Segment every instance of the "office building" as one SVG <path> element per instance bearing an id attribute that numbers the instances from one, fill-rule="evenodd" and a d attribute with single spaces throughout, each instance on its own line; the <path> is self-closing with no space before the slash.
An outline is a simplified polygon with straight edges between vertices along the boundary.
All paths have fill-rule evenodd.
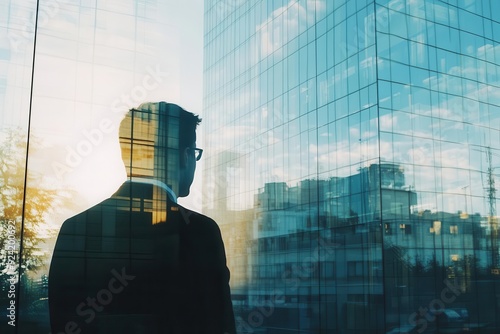
<path id="1" fill-rule="evenodd" d="M 425 333 L 474 331 L 481 334 L 500 331 L 500 273 L 497 204 L 497 188 L 500 169 L 500 3 L 495 1 L 445 0 L 226 1 L 205 0 L 204 117 L 204 148 L 207 152 L 203 171 L 205 191 L 204 211 L 218 220 L 226 242 L 229 266 L 232 271 L 232 289 L 239 333 L 394 333 L 402 331 Z"/>

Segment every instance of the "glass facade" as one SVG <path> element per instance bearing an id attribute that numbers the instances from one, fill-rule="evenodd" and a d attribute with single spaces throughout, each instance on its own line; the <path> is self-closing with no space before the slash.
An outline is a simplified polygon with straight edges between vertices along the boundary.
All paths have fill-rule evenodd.
<path id="1" fill-rule="evenodd" d="M 224 235 L 231 274 L 231 285 L 239 333 L 497 333 L 500 329 L 500 268 L 496 182 L 500 171 L 500 2 L 491 0 L 374 0 L 205 1 L 204 116 L 204 212 L 218 221 Z"/>
<path id="2" fill-rule="evenodd" d="M 194 17 L 202 18 L 202 2 L 191 0 L 192 7 L 184 10 L 177 1 L 93 0 L 72 1 L 64 0 L 1 0 L 0 5 L 0 333 L 49 333 L 48 276 L 56 237 L 64 220 L 110 197 L 126 179 L 126 170 L 121 156 L 119 135 L 125 145 L 130 135 L 119 133 L 120 122 L 128 111 L 147 101 L 170 101 L 199 114 L 200 108 L 190 101 L 198 99 L 201 107 L 201 85 L 192 84 L 193 69 L 198 68 L 201 76 L 202 61 L 192 60 L 193 39 L 200 42 L 199 52 L 201 56 L 201 24 L 198 29 Z M 135 170 L 128 170 L 133 176 L 169 179 L 167 175 L 158 175 L 154 169 L 179 160 L 167 159 L 167 155 L 176 158 L 177 154 L 163 149 L 160 155 L 150 143 L 156 134 L 151 128 L 156 126 L 156 115 L 150 115 L 150 119 L 135 120 L 136 130 L 143 134 L 129 148 L 143 146 L 144 152 Z M 170 133 L 161 139 L 162 147 L 175 147 L 177 134 Z M 165 213 L 156 211 L 152 221 L 161 220 Z M 161 164 L 152 160 L 153 154 L 166 161 Z M 154 199 L 147 197 L 147 204 L 155 209 Z M 67 333 L 79 331 L 70 326 L 64 329 Z M 192 37 L 191 31 L 200 33 L 200 38 Z M 180 21 L 191 22 L 186 29 Z M 190 60 L 189 69 L 184 62 Z M 99 229 L 97 222 L 92 228 Z"/>

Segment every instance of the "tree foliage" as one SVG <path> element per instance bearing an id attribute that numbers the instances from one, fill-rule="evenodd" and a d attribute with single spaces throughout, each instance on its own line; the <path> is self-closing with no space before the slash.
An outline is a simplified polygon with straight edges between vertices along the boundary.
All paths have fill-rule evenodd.
<path id="1" fill-rule="evenodd" d="M 8 250 L 13 248 L 6 247 L 10 233 L 8 225 L 13 225 L 15 229 L 15 246 L 16 262 L 15 269 L 19 268 L 19 253 L 21 237 L 21 225 L 22 227 L 22 266 L 23 271 L 35 270 L 41 266 L 46 255 L 38 248 L 46 237 L 54 235 L 55 231 L 47 230 L 46 218 L 57 203 L 58 196 L 56 190 L 45 185 L 43 175 L 35 173 L 30 170 L 26 174 L 27 138 L 20 130 L 10 130 L 0 142 L 0 264 L 0 281 L 3 281 L 2 276 L 7 274 L 9 258 L 12 254 Z M 36 148 L 38 142 L 33 138 L 34 144 L 29 146 Z"/>

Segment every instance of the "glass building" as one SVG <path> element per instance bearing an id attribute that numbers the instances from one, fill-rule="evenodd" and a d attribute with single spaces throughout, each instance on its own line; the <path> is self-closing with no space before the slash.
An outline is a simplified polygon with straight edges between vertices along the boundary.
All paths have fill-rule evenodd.
<path id="1" fill-rule="evenodd" d="M 204 47 L 204 148 L 207 153 L 203 168 L 205 212 L 221 225 L 232 276 L 231 283 L 239 333 L 497 333 L 500 329 L 500 264 L 498 232 L 497 195 L 500 159 L 500 2 L 492 0 L 358 0 L 226 1 L 205 0 Z"/>

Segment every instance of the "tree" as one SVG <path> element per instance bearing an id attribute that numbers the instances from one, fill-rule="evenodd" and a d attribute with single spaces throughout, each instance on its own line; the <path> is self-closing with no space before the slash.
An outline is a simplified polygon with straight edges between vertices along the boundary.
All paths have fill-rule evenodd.
<path id="1" fill-rule="evenodd" d="M 40 268 L 46 255 L 38 248 L 45 239 L 55 235 L 56 230 L 48 228 L 45 219 L 55 206 L 60 203 L 64 195 L 45 184 L 43 176 L 30 170 L 26 173 L 27 142 L 25 134 L 20 130 L 9 130 L 0 143 L 0 272 L 0 282 L 6 282 L 9 269 L 19 270 L 19 252 L 22 232 L 22 273 Z M 42 144 L 35 138 L 30 138 L 30 153 Z M 13 242 L 15 249 L 15 264 L 13 268 L 8 265 L 13 260 L 11 251 Z"/>

